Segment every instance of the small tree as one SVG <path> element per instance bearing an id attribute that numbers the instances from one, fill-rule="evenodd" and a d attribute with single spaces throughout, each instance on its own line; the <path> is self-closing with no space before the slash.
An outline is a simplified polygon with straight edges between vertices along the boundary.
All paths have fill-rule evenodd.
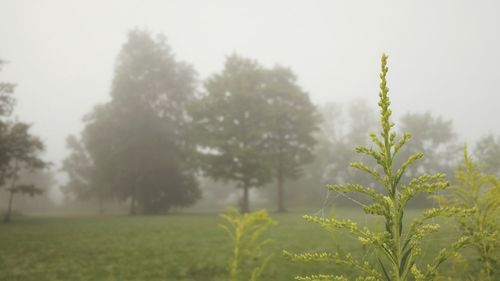
<path id="1" fill-rule="evenodd" d="M 388 71 L 387 62 L 387 56 L 383 53 L 382 58 L 380 92 L 381 132 L 380 136 L 371 132 L 370 137 L 376 148 L 365 146 L 356 148 L 357 152 L 373 158 L 378 163 L 378 168 L 372 168 L 360 162 L 352 163 L 351 166 L 369 173 L 382 190 L 355 184 L 333 184 L 327 185 L 328 189 L 342 193 L 357 193 L 366 196 L 371 200 L 370 204 L 364 205 L 364 212 L 368 215 L 381 216 L 385 223 L 385 229 L 381 231 L 375 231 L 365 227 L 361 227 L 349 219 L 325 218 L 313 216 L 303 216 L 307 221 L 314 222 L 328 230 L 345 230 L 357 238 L 362 245 L 373 248 L 377 255 L 377 264 L 363 258 L 357 260 L 351 253 L 344 256 L 338 253 L 316 253 L 292 254 L 285 251 L 285 255 L 294 261 L 326 261 L 351 267 L 359 272 L 358 277 L 352 279 L 359 281 L 372 281 L 379 280 L 398 281 L 415 280 L 419 281 L 432 280 L 436 277 L 438 268 L 442 263 L 468 242 L 468 238 L 462 237 L 452 244 L 450 248 L 441 250 L 430 265 L 424 271 L 417 267 L 423 238 L 428 234 L 439 230 L 439 224 L 425 222 L 430 219 L 445 215 L 451 216 L 464 211 L 458 208 L 452 207 L 433 208 L 426 210 L 420 218 L 415 219 L 409 227 L 405 227 L 405 221 L 404 216 L 407 203 L 416 195 L 420 193 L 431 193 L 441 190 L 445 190 L 448 186 L 443 174 L 428 175 L 424 174 L 405 183 L 400 182 L 405 172 L 412 163 L 423 157 L 422 153 L 413 154 L 396 170 L 393 165 L 395 158 L 400 150 L 411 137 L 410 133 L 405 133 L 398 141 L 396 133 L 391 130 L 394 125 L 390 120 L 391 114 L 386 77 Z M 296 277 L 296 280 L 350 280 L 345 275 L 315 275 L 304 277 Z"/>
<path id="2" fill-rule="evenodd" d="M 6 190 L 9 194 L 9 198 L 7 210 L 4 217 L 5 222 L 10 221 L 14 196 L 16 194 L 28 194 L 32 196 L 42 193 L 42 189 L 30 184 L 18 184 L 20 171 L 25 170 L 31 171 L 47 167 L 50 164 L 40 159 L 39 155 L 44 149 L 44 145 L 40 139 L 29 132 L 30 125 L 16 120 L 12 120 L 11 115 L 14 108 L 15 100 L 12 96 L 15 86 L 13 83 L 0 82 L 0 187 L 7 185 Z M 4 62 L 0 59 L 0 70 Z"/>
<path id="3" fill-rule="evenodd" d="M 7 211 L 3 220 L 6 222 L 10 221 L 12 206 L 15 193 L 16 194 L 27 194 L 31 196 L 42 194 L 43 190 L 33 185 L 18 184 L 19 175 L 20 171 L 24 169 L 34 171 L 32 170 L 42 169 L 48 166 L 48 164 L 39 158 L 39 153 L 44 150 L 44 145 L 38 138 L 30 134 L 29 131 L 30 126 L 24 123 L 19 122 L 9 126 L 9 139 L 7 147 L 9 152 L 10 158 L 9 165 L 6 166 L 4 172 L 6 178 L 10 181 L 9 186 L 6 190 L 10 193 Z"/>
<path id="4" fill-rule="evenodd" d="M 466 236 L 470 236 L 472 246 L 479 256 L 480 271 L 475 280 L 493 281 L 495 276 L 499 276 L 500 272 L 499 268 L 500 264 L 500 227 L 498 219 L 500 214 L 500 180 L 494 176 L 482 173 L 479 165 L 473 161 L 468 153 L 467 147 L 465 145 L 463 155 L 463 161 L 458 167 L 455 174 L 455 180 L 456 184 L 451 188 L 451 192 L 446 196 L 436 197 L 441 202 L 450 207 L 474 209 L 472 215 L 468 216 L 457 216 L 456 218 L 461 234 Z"/>

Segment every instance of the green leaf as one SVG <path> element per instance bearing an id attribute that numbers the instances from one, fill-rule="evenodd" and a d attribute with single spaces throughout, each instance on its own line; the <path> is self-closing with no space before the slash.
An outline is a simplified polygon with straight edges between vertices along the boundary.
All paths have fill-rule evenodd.
<path id="1" fill-rule="evenodd" d="M 402 276 L 404 271 L 409 267 L 406 267 L 407 262 L 409 257 L 412 252 L 413 248 L 413 246 L 412 246 L 404 253 L 402 257 L 401 262 L 399 269 L 399 275 Z"/>
<path id="2" fill-rule="evenodd" d="M 387 281 L 391 281 L 391 279 L 384 266 L 382 260 L 381 262 L 380 258 L 377 258 L 377 260 L 378 260 L 383 272 L 384 276 L 385 276 Z"/>

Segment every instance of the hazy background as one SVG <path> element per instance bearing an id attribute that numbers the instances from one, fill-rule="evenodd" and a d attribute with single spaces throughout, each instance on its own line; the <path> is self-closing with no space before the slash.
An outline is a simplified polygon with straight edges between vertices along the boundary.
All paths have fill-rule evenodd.
<path id="1" fill-rule="evenodd" d="M 54 172 L 59 168 L 61 160 L 66 156 L 65 139 L 68 134 L 78 134 L 82 128 L 81 118 L 96 104 L 108 100 L 115 59 L 126 38 L 127 31 L 135 27 L 146 28 L 152 32 L 165 34 L 177 58 L 192 64 L 198 72 L 200 81 L 221 70 L 226 56 L 234 52 L 257 60 L 268 67 L 277 63 L 291 67 L 298 76 L 298 82 L 318 105 L 329 101 L 344 102 L 357 98 L 367 99 L 369 104 L 376 106 L 380 55 L 383 51 L 389 54 L 389 83 L 396 116 L 411 112 L 428 110 L 453 121 L 456 131 L 470 142 L 487 133 L 499 134 L 500 56 L 500 5 L 498 1 L 454 1 L 264 1 L 0 1 L 0 57 L 9 62 L 1 73 L 2 80 L 17 83 L 15 96 L 18 100 L 16 113 L 20 119 L 34 124 L 32 132 L 41 137 L 47 147 L 45 158 L 55 163 Z"/>

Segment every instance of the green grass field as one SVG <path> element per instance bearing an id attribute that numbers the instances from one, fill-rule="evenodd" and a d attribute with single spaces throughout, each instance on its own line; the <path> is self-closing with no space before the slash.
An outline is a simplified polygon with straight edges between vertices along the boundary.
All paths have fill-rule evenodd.
<path id="1" fill-rule="evenodd" d="M 175 214 L 166 216 L 132 217 L 122 216 L 63 218 L 59 217 L 45 218 L 36 217 L 15 219 L 13 223 L 0 225 L 0 280 L 34 280 L 38 281 L 51 280 L 226 280 L 226 264 L 231 249 L 225 233 L 217 225 L 223 221 L 215 214 Z M 283 248 L 294 253 L 309 250 L 336 250 L 374 258 L 373 250 L 359 248 L 356 241 L 347 235 L 327 233 L 316 225 L 304 222 L 301 218 L 301 211 L 284 214 L 270 214 L 279 224 L 271 228 L 266 235 L 275 241 L 267 250 L 274 253 L 273 261 L 265 271 L 262 280 L 291 280 L 298 274 L 344 272 L 349 273 L 350 269 L 324 264 L 292 264 L 281 256 Z M 424 248 L 424 256 L 438 250 L 439 246 L 453 240 L 450 229 L 445 228 L 440 234 L 435 234 Z M 367 222 L 380 228 L 384 227 L 380 223 L 365 215 L 356 215 L 357 220 L 361 223 Z M 458 273 L 451 262 L 445 266 L 445 271 Z M 338 216 L 345 216 L 349 210 L 343 209 L 338 211 Z"/>

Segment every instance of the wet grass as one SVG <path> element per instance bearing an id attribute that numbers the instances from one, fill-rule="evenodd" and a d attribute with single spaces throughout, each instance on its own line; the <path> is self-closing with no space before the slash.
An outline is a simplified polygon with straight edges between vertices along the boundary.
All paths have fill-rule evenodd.
<path id="1" fill-rule="evenodd" d="M 224 232 L 217 226 L 221 221 L 216 214 L 178 214 L 165 216 L 132 217 L 122 216 L 102 217 L 50 218 L 21 218 L 9 224 L 0 225 L 0 280 L 42 281 L 47 280 L 211 280 L 226 280 L 226 264 L 230 251 L 230 245 Z M 267 250 L 274 253 L 274 257 L 261 280 L 293 280 L 293 276 L 300 274 L 342 272 L 349 273 L 351 269 L 324 264 L 292 264 L 281 256 L 283 248 L 292 252 L 334 250 L 374 258 L 373 250 L 360 248 L 355 239 L 346 235 L 328 233 L 317 226 L 304 222 L 301 217 L 302 211 L 283 214 L 272 214 L 273 218 L 279 222 L 266 235 L 275 241 Z M 439 244 L 443 244 L 452 240 L 452 235 L 445 229 L 444 234 L 434 236 L 424 250 L 424 255 L 438 249 Z M 361 223 L 367 223 L 382 228 L 381 224 L 362 214 L 356 214 L 347 209 L 338 210 L 338 216 L 352 215 Z"/>

